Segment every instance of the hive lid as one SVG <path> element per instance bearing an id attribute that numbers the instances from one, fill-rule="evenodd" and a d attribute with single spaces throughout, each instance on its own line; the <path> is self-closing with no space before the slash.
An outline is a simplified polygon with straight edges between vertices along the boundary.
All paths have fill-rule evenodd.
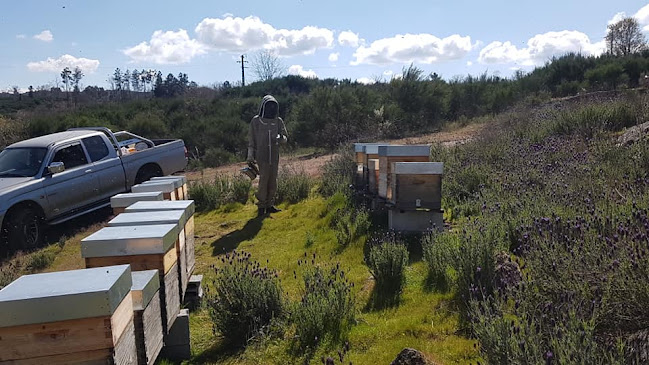
<path id="1" fill-rule="evenodd" d="M 82 257 L 86 258 L 91 257 L 104 257 L 155 254 L 163 254 L 173 247 L 178 237 L 180 230 L 177 224 L 158 225 L 124 226 L 116 227 L 105 227 L 81 241 L 81 249 Z"/>
<path id="2" fill-rule="evenodd" d="M 415 175 L 419 174 L 424 175 L 443 175 L 443 168 L 444 164 L 441 162 L 393 162 L 393 168 L 392 172 L 395 174 L 408 174 Z"/>
<path id="3" fill-rule="evenodd" d="M 119 194 L 111 197 L 111 208 L 125 208 L 138 201 L 160 201 L 164 200 L 163 193 L 159 191 L 154 192 L 130 193 Z"/>
<path id="4" fill-rule="evenodd" d="M 384 143 L 382 144 L 380 144 L 376 143 L 378 144 L 368 144 L 364 146 L 363 147 L 363 152 L 365 152 L 367 154 L 378 154 L 378 150 L 379 146 L 384 146 L 388 145 Z"/>
<path id="5" fill-rule="evenodd" d="M 148 305 L 152 298 L 157 294 L 160 287 L 160 280 L 158 270 L 148 270 L 144 271 L 140 271 L 132 272 L 132 286 L 131 290 L 132 294 L 134 310 L 144 310 Z"/>
<path id="6" fill-rule="evenodd" d="M 375 145 L 379 145 L 383 143 L 354 143 L 354 148 L 355 152 L 365 152 L 365 148 L 366 146 Z"/>
<path id="7" fill-rule="evenodd" d="M 145 201 L 137 202 L 125 209 L 125 212 L 131 213 L 132 212 L 142 212 L 164 210 L 184 210 L 188 219 L 194 214 L 195 210 L 195 205 L 193 200 L 177 200 L 175 201 Z"/>
<path id="8" fill-rule="evenodd" d="M 167 179 L 151 180 L 143 182 L 142 185 L 154 184 L 167 183 L 173 183 L 173 184 L 175 188 L 179 188 L 183 186 L 183 183 L 181 179 L 174 178 L 171 178 Z"/>
<path id="9" fill-rule="evenodd" d="M 0 327 L 5 327 L 106 316 L 111 316 L 126 296 L 130 292 L 132 284 L 130 264 L 104 267 L 28 275 L 23 276 L 13 282 L 0 291 Z"/>
<path id="10" fill-rule="evenodd" d="M 161 181 L 153 183 L 151 182 L 132 186 L 131 190 L 133 193 L 144 192 L 149 192 L 153 191 L 157 192 L 160 191 L 166 193 L 171 193 L 175 191 L 176 187 L 173 181 L 166 182 L 168 181 Z"/>
<path id="11" fill-rule="evenodd" d="M 181 227 L 185 225 L 187 218 L 186 214 L 184 210 L 166 210 L 162 211 L 136 212 L 126 212 L 118 215 L 106 224 L 108 227 L 129 226 L 149 225 L 170 224 L 180 224 Z"/>
<path id="12" fill-rule="evenodd" d="M 430 156 L 430 152 L 431 146 L 429 145 L 385 145 L 378 147 L 378 152 L 379 156 Z"/>
<path id="13" fill-rule="evenodd" d="M 184 185 L 187 183 L 187 180 L 185 176 L 183 175 L 179 175 L 177 176 L 167 176 L 157 177 L 153 177 L 148 181 L 154 181 L 171 180 L 180 179 Z"/>

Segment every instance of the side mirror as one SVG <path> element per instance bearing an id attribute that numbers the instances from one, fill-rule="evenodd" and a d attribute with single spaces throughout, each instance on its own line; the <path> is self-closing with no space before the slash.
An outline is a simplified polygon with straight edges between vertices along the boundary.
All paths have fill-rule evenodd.
<path id="1" fill-rule="evenodd" d="M 48 167 L 48 171 L 50 174 L 54 174 L 62 172 L 65 170 L 65 166 L 63 162 L 52 162 Z"/>

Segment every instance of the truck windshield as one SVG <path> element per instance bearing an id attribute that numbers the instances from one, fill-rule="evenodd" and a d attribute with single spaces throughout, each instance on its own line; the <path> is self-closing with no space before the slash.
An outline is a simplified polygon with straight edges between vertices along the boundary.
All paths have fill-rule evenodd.
<path id="1" fill-rule="evenodd" d="M 5 177 L 33 177 L 39 172 L 47 151 L 47 148 L 8 148 L 0 152 L 0 178 Z"/>

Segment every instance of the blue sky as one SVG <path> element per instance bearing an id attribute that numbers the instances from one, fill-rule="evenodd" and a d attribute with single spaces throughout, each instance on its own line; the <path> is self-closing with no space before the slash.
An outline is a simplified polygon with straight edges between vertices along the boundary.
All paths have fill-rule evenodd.
<path id="1" fill-rule="evenodd" d="M 266 50 L 277 54 L 289 73 L 322 78 L 348 78 L 365 82 L 388 80 L 412 62 L 427 72 L 436 72 L 446 79 L 459 75 L 487 73 L 509 76 L 517 69 L 529 70 L 555 56 L 574 50 L 586 54 L 598 54 L 604 51 L 603 39 L 608 23 L 623 16 L 635 16 L 649 35 L 649 4 L 645 1 L 619 1 L 547 0 L 542 2 L 497 0 L 493 1 L 341 1 L 337 0 L 227 1 L 223 0 L 151 1 L 27 0 L 11 2 L 4 0 L 0 16 L 0 91 L 15 85 L 24 90 L 29 86 L 54 85 L 62 67 L 80 66 L 86 74 L 81 84 L 108 87 L 106 80 L 115 69 L 157 69 L 165 74 L 182 72 L 201 85 L 240 81 L 240 68 L 236 61 L 241 54 L 246 54 L 251 61 L 259 51 Z M 255 80 L 252 70 L 248 69 L 247 81 Z"/>

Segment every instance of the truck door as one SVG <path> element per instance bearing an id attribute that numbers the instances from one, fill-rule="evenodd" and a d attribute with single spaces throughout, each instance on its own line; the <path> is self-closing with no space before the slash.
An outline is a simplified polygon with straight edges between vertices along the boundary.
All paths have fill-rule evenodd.
<path id="1" fill-rule="evenodd" d="M 58 147 L 55 151 L 52 158 L 46 166 L 54 162 L 63 162 L 65 167 L 63 172 L 58 173 L 45 176 L 44 185 L 47 198 L 50 205 L 53 216 L 59 216 L 88 204 L 93 200 L 93 190 L 96 186 L 93 180 L 92 168 L 82 147 L 80 141 Z"/>
<path id="2" fill-rule="evenodd" d="M 121 160 L 118 156 L 114 148 L 109 148 L 106 140 L 100 136 L 94 136 L 82 139 L 84 145 L 92 162 L 94 175 L 98 185 L 97 200 L 109 198 L 115 195 L 126 191 L 126 180 Z"/>

